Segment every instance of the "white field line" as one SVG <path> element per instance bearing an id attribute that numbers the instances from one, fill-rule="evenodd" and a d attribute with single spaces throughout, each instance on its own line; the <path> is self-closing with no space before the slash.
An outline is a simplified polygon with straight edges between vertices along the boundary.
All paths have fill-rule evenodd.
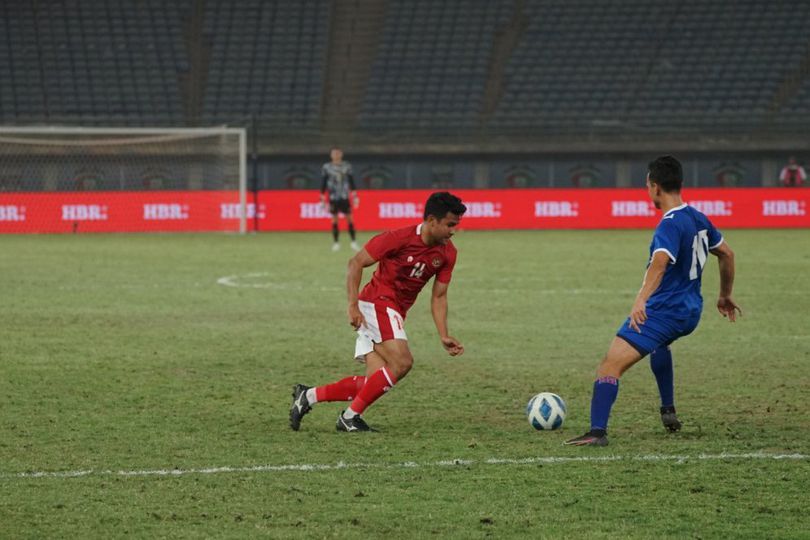
<path id="1" fill-rule="evenodd" d="M 239 274 L 220 277 L 215 281 L 218 285 L 235 288 L 267 289 L 296 291 L 300 290 L 328 292 L 335 291 L 342 291 L 341 287 L 315 286 L 292 281 L 275 280 L 269 272 L 257 272 L 253 273 Z M 607 289 L 585 289 L 573 288 L 551 289 L 536 288 L 531 289 L 531 293 L 541 295 L 599 295 L 624 296 L 633 295 L 638 291 L 629 290 L 625 291 L 619 291 Z M 517 288 L 503 288 L 474 285 L 459 281 L 469 288 L 467 292 L 506 293 L 520 294 Z"/>
<path id="2" fill-rule="evenodd" d="M 265 272 L 238 275 L 224 276 L 217 279 L 216 283 L 223 286 L 237 288 L 271 289 L 278 290 L 301 290 L 327 292 L 344 290 L 339 287 L 331 287 L 307 285 L 301 283 L 276 281 L 271 280 L 269 281 L 249 281 L 259 278 L 270 278 L 270 274 Z"/>
<path id="3" fill-rule="evenodd" d="M 621 462 L 674 462 L 678 464 L 693 462 L 730 460 L 743 461 L 758 460 L 801 461 L 810 459 L 810 455 L 797 453 L 791 454 L 745 453 L 721 453 L 715 454 L 680 455 L 656 455 L 620 456 L 616 455 L 596 456 L 561 457 L 495 458 L 472 460 L 455 459 L 427 462 L 367 463 L 302 464 L 241 466 L 228 466 L 204 468 L 137 470 L 92 470 L 23 472 L 17 473 L 0 473 L 0 479 L 6 480 L 34 478 L 67 478 L 91 476 L 144 477 L 157 476 L 178 476 L 198 474 L 251 473 L 298 471 L 315 472 L 351 469 L 413 469 L 438 467 L 520 465 Z"/>
<path id="4" fill-rule="evenodd" d="M 583 288 L 551 288 L 533 287 L 522 279 L 519 286 L 515 285 L 515 279 L 494 278 L 485 280 L 459 278 L 453 282 L 465 288 L 464 294 L 477 293 L 490 293 L 524 295 L 529 294 L 555 296 L 610 296 L 614 297 L 633 296 L 637 293 L 637 289 Z M 220 277 L 215 281 L 218 285 L 235 288 L 244 288 L 298 291 L 318 291 L 323 292 L 344 291 L 342 287 L 307 284 L 288 280 L 277 279 L 268 272 L 253 272 L 255 273 L 238 274 Z M 763 292 L 747 291 L 744 296 L 757 296 L 766 294 L 772 296 L 780 293 L 772 291 Z M 810 295 L 810 291 L 791 291 L 789 294 L 803 296 Z M 511 287 L 491 286 L 502 283 L 512 283 Z"/>

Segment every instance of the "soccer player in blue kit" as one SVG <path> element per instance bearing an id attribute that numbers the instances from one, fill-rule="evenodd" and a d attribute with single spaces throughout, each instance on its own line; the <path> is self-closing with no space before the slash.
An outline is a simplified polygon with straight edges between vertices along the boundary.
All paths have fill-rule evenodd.
<path id="1" fill-rule="evenodd" d="M 655 230 L 650 248 L 650 258 L 642 286 L 636 297 L 629 316 L 618 332 L 598 369 L 591 402 L 591 429 L 585 435 L 566 441 L 566 445 L 585 446 L 606 446 L 608 418 L 618 393 L 619 378 L 630 367 L 649 354 L 661 399 L 661 417 L 664 427 L 671 432 L 679 431 L 682 426 L 675 413 L 672 356 L 669 346 L 672 342 L 691 333 L 697 326 L 702 312 L 701 275 L 709 252 L 719 258 L 720 288 L 716 309 L 733 323 L 742 312 L 732 297 L 735 269 L 733 252 L 706 216 L 683 202 L 680 195 L 683 177 L 681 164 L 672 156 L 660 156 L 649 164 L 646 184 L 648 193 L 656 208 L 664 213 Z"/>

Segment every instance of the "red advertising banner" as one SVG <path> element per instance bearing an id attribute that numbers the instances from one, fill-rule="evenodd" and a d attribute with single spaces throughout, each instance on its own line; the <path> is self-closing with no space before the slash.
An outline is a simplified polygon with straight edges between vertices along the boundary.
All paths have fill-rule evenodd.
<path id="1" fill-rule="evenodd" d="M 240 214 L 237 191 L 167 191 L 163 192 L 0 193 L 0 233 L 164 232 L 179 231 L 238 231 Z M 652 228 L 661 217 L 643 189 L 509 189 L 505 190 L 453 190 L 469 208 L 460 225 L 465 229 L 575 229 Z M 810 190 L 798 188 L 754 188 L 750 189 L 688 189 L 683 192 L 684 200 L 707 214 L 719 228 L 810 228 L 808 209 Z M 259 191 L 256 202 L 249 196 L 247 221 L 249 230 L 270 231 L 328 230 L 330 216 L 320 204 L 318 191 Z M 404 226 L 422 219 L 424 203 L 432 191 L 427 190 L 360 191 L 360 206 L 354 211 L 358 230 L 380 230 Z"/>
<path id="2" fill-rule="evenodd" d="M 501 190 L 452 190 L 469 207 L 460 225 L 465 229 L 578 229 L 653 228 L 661 217 L 643 189 L 505 189 Z M 810 190 L 778 188 L 755 188 L 751 189 L 690 189 L 683 192 L 684 200 L 708 215 L 718 227 L 735 228 L 810 227 L 809 204 Z M 424 203 L 432 191 L 427 190 L 360 191 L 360 205 L 353 213 L 358 230 L 380 230 L 404 226 L 422 219 Z M 267 218 L 259 221 L 259 230 L 327 230 L 330 216 L 319 204 L 317 192 L 286 191 L 264 191 L 259 194 L 259 203 Z"/>
<path id="3" fill-rule="evenodd" d="M 143 232 L 202 231 L 239 231 L 239 194 L 235 191 L 183 191 L 139 192 L 95 192 L 0 193 L 0 233 Z"/>

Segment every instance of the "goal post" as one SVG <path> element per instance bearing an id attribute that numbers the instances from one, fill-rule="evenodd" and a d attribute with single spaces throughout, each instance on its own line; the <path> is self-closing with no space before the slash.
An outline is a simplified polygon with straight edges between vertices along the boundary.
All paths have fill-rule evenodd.
<path id="1" fill-rule="evenodd" d="M 247 137 L 245 128 L 221 127 L 190 128 L 26 127 L 0 127 L 0 232 L 60 232 L 229 231 L 248 232 L 249 205 L 247 189 Z"/>

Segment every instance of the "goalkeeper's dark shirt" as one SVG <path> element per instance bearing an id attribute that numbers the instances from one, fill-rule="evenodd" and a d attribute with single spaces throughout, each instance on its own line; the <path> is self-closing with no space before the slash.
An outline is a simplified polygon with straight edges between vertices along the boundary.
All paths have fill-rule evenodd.
<path id="1" fill-rule="evenodd" d="M 324 164 L 322 168 L 322 180 L 321 193 L 329 192 L 329 201 L 344 200 L 349 200 L 350 192 L 355 190 L 351 164 L 345 161 L 343 161 L 337 164 L 330 162 Z"/>

